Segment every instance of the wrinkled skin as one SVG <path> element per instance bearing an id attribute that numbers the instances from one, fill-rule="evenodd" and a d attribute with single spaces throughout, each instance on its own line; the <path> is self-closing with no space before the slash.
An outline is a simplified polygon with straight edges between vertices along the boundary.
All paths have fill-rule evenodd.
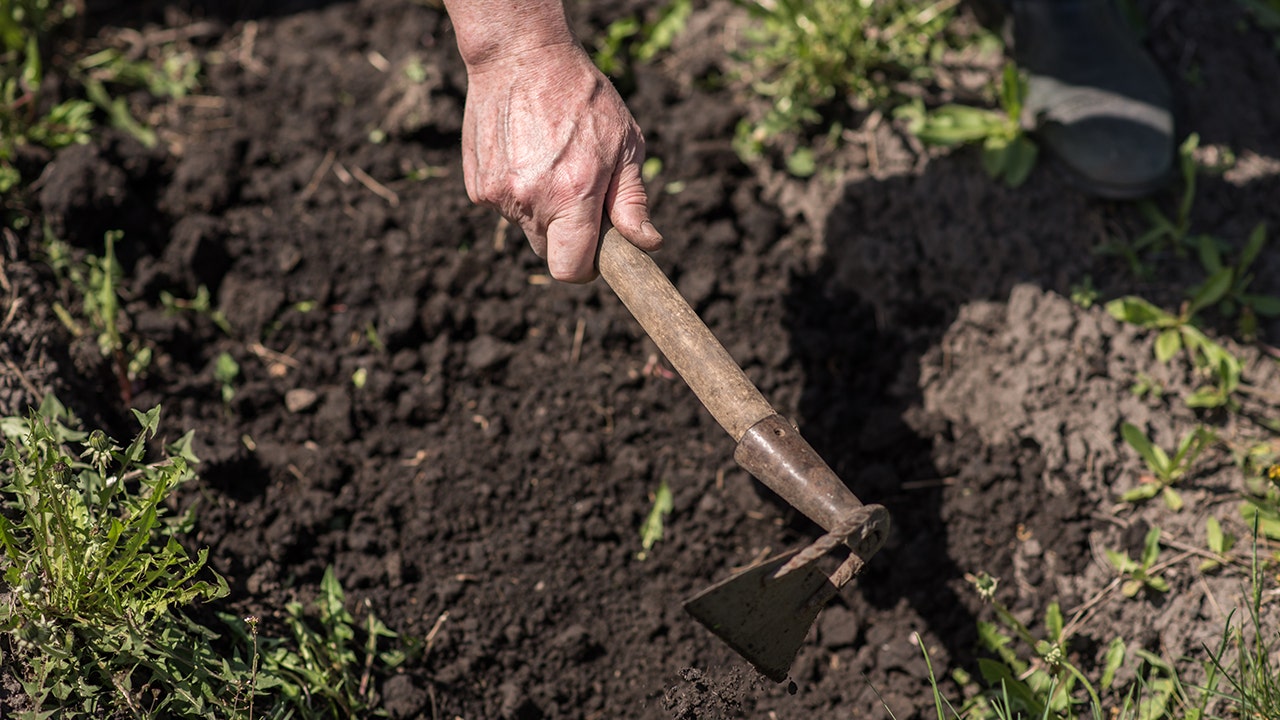
<path id="1" fill-rule="evenodd" d="M 546 259 L 551 276 L 567 282 L 587 282 L 596 276 L 595 257 L 605 218 L 639 248 L 650 251 L 660 248 L 662 239 L 649 220 L 647 198 L 640 174 L 645 151 L 642 133 L 620 96 L 577 43 L 569 42 L 542 47 L 534 51 L 468 66 L 468 89 L 462 143 L 466 188 L 472 201 L 493 207 L 523 229 L 537 255 Z"/>

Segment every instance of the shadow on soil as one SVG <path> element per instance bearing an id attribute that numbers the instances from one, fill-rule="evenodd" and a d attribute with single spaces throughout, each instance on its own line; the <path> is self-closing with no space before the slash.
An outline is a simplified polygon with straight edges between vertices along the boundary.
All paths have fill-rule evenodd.
<path id="1" fill-rule="evenodd" d="M 1173 307 L 1205 276 L 1195 258 L 1164 252 L 1146 253 L 1145 277 L 1121 259 L 1098 251 L 1109 240 L 1135 237 L 1150 226 L 1136 204 L 1090 200 L 1041 166 L 1024 187 L 1013 191 L 983 176 L 976 155 L 965 150 L 929 163 L 923 173 L 857 179 L 845 185 L 826 219 L 825 262 L 817 273 L 794 280 L 787 306 L 794 355 L 803 362 L 806 381 L 800 405 L 803 432 L 863 501 L 885 503 L 894 519 L 894 536 L 843 602 L 863 621 L 862 640 L 884 652 L 857 655 L 879 677 L 926 677 L 916 649 L 914 659 L 900 640 L 920 628 L 936 664 L 972 667 L 979 602 L 963 578 L 968 572 L 1013 577 L 1017 541 L 1033 536 L 1061 561 L 1058 572 L 1080 573 L 1089 562 L 1089 543 L 1079 520 L 1090 512 L 1082 490 L 1051 499 L 1036 490 L 1044 463 L 1034 442 L 1006 448 L 984 446 L 967 430 L 926 411 L 920 390 L 921 363 L 947 363 L 944 335 L 963 306 L 974 301 L 1005 301 L 1016 284 L 1028 284 L 1066 297 L 1087 281 L 1102 300 L 1133 293 Z M 1211 229 L 1237 251 L 1256 223 L 1267 216 L 1280 181 L 1247 159 L 1225 174 L 1199 174 L 1191 221 L 1193 233 Z M 1250 106 L 1240 115 L 1212 111 L 1221 104 L 1245 106 L 1220 86 L 1208 95 L 1185 86 L 1180 103 L 1203 139 L 1266 157 L 1276 154 L 1274 138 L 1253 121 L 1270 109 Z M 1274 293 L 1278 286 L 1275 252 L 1259 257 L 1255 292 Z M 897 712 L 928 699 L 908 686 L 887 688 L 886 703 Z M 1182 184 L 1176 180 L 1150 201 L 1172 215 Z M 1204 320 L 1230 336 L 1235 320 L 1206 312 Z M 1280 324 L 1262 318 L 1262 337 L 1275 337 Z M 1274 53 L 1258 62 L 1276 63 Z"/>

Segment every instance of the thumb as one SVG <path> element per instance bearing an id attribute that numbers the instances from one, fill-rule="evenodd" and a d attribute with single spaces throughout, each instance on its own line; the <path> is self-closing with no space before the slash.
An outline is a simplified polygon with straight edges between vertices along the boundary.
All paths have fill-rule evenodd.
<path id="1" fill-rule="evenodd" d="M 647 196 L 641 176 L 641 152 L 628 159 L 620 160 L 605 197 L 604 208 L 613 226 L 634 245 L 648 252 L 656 251 L 661 248 L 664 239 L 650 220 Z"/>

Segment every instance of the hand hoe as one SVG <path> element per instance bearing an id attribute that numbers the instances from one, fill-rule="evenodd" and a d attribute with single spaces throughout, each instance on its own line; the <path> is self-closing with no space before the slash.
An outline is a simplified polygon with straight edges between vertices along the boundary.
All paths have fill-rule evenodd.
<path id="1" fill-rule="evenodd" d="M 778 556 L 724 579 L 686 602 L 687 611 L 775 682 L 785 680 L 796 655 L 820 609 L 859 572 L 884 543 L 890 526 L 887 512 L 882 505 L 863 505 L 791 424 L 778 415 L 651 258 L 611 228 L 600 243 L 599 272 L 721 426 L 738 443 L 734 455 L 736 462 L 827 532 L 810 546 Z M 850 552 L 830 573 L 824 569 L 826 556 L 842 544 Z"/>

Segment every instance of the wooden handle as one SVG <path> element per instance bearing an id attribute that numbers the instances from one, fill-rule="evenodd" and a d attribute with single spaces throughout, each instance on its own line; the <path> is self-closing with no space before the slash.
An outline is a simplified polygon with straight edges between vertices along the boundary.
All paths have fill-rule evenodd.
<path id="1" fill-rule="evenodd" d="M 757 422 L 776 413 L 771 406 L 651 258 L 624 238 L 616 229 L 610 229 L 601 242 L 598 265 L 601 275 L 653 340 L 711 414 L 736 442 Z"/>

